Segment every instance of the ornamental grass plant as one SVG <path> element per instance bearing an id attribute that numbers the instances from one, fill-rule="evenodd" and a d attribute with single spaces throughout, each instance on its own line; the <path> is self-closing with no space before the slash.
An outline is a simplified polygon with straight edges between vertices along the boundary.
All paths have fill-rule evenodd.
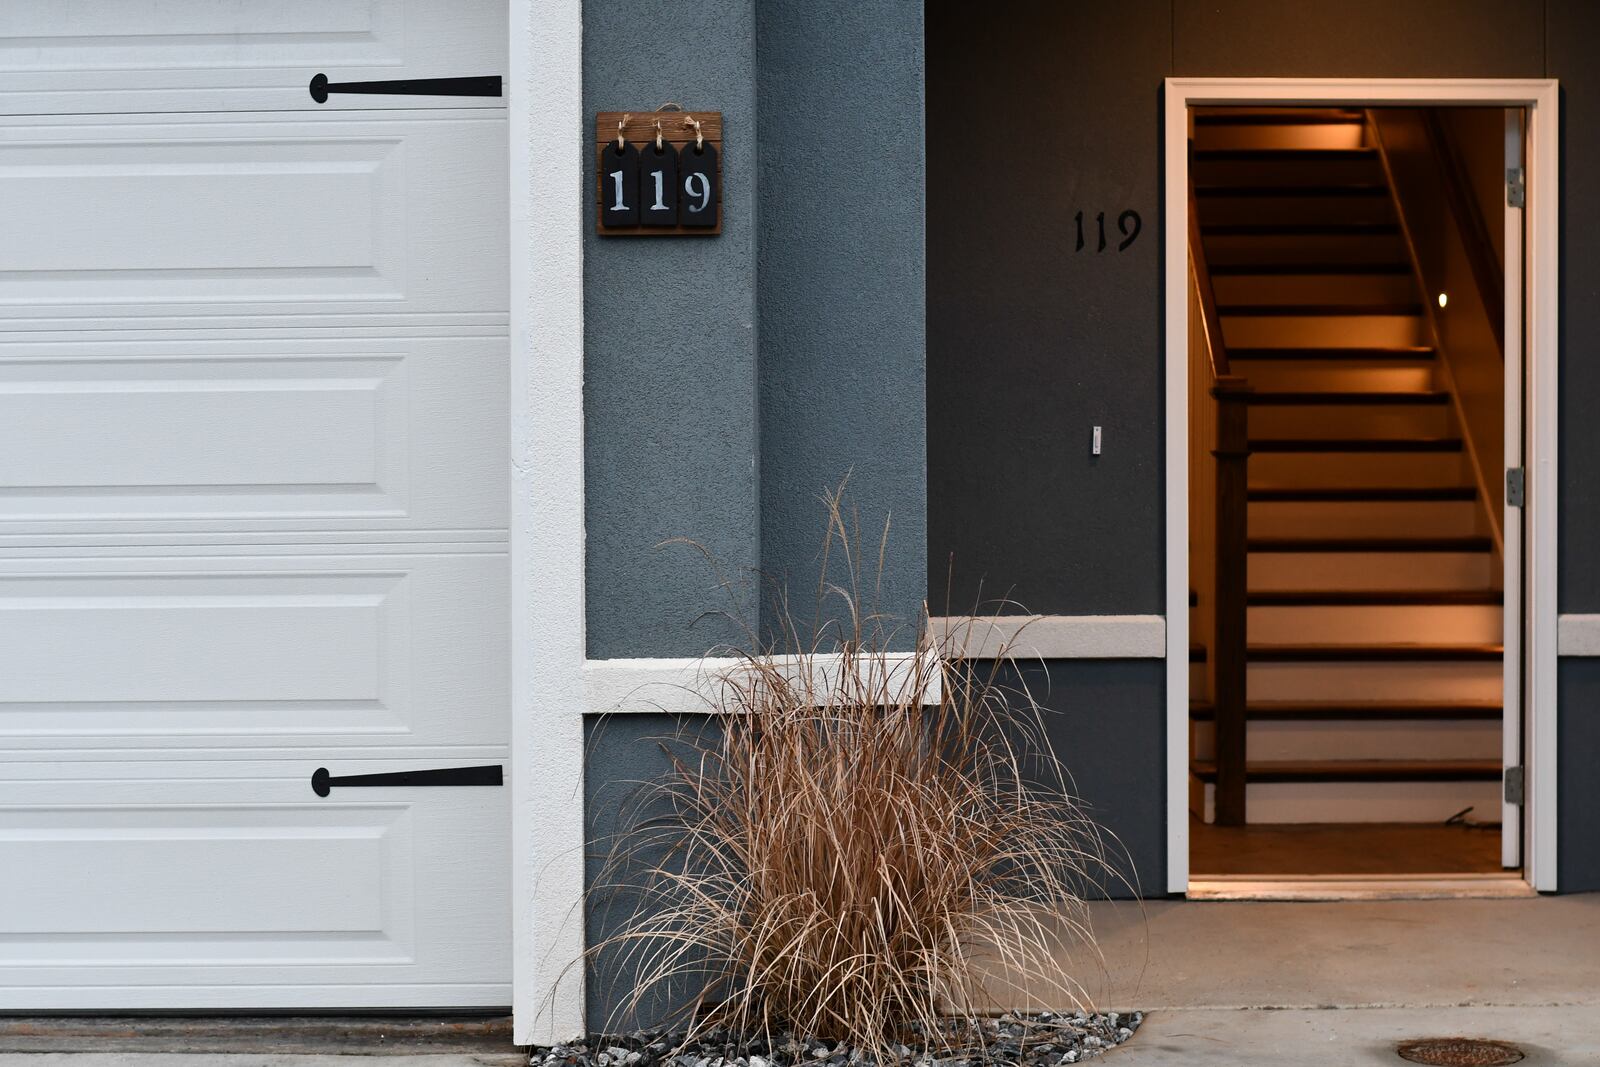
<path id="1" fill-rule="evenodd" d="M 630 978 L 629 991 L 609 1024 L 613 1034 L 669 1002 L 681 1013 L 673 1022 L 693 1035 L 716 1029 L 773 1040 L 779 1034 L 834 1040 L 875 1059 L 896 1060 L 907 1047 L 931 1050 L 970 1046 L 982 1018 L 1027 1004 L 1081 1010 L 1087 1007 L 1080 969 L 1098 966 L 1082 894 L 1106 874 L 1104 838 L 1068 792 L 1069 779 L 1049 742 L 1043 710 L 1025 687 L 1002 683 L 1001 659 L 973 666 L 940 654 L 942 645 L 967 635 L 931 633 L 927 618 L 904 624 L 876 611 L 888 533 L 876 542 L 876 571 L 844 506 L 842 489 L 826 497 L 827 527 L 815 615 L 809 625 L 797 625 L 781 592 L 773 597 L 776 634 L 745 649 L 719 649 L 693 691 L 708 701 L 706 729 L 663 740 L 669 771 L 634 790 L 595 893 L 624 893 L 633 904 L 595 949 Z"/>

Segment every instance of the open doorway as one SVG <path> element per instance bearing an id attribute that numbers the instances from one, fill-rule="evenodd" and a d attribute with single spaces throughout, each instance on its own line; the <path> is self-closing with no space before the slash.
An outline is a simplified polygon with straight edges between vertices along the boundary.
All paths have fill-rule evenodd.
<path id="1" fill-rule="evenodd" d="M 1520 474 L 1522 446 L 1523 108 L 1468 106 L 1282 106 L 1272 102 L 1187 108 L 1189 706 L 1187 710 L 1187 858 L 1191 881 L 1328 878 L 1500 877 L 1521 867 L 1522 556 Z"/>

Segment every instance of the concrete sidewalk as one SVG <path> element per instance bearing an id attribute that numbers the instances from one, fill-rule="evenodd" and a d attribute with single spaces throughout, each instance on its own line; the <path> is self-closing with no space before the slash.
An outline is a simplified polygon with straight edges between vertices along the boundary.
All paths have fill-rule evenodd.
<path id="1" fill-rule="evenodd" d="M 1600 1063 L 1600 894 L 1535 899 L 1324 903 L 1168 902 L 1094 905 L 1091 911 L 1105 967 L 1075 960 L 1062 965 L 1083 980 L 1098 1007 L 1151 1012 L 1134 1040 L 1094 1062 L 1110 1067 L 1347 1065 L 1402 1064 L 1394 1050 L 1400 1040 L 1428 1037 L 1478 1037 L 1507 1041 L 1525 1050 L 1524 1067 L 1591 1067 Z M 520 1067 L 504 1020 L 311 1019 L 241 1020 L 61 1020 L 48 1032 L 27 1020 L 0 1020 L 0 1067 L 346 1067 L 355 1058 L 402 1067 Z"/>
<path id="2" fill-rule="evenodd" d="M 1172 1065 L 1400 1064 L 1396 1042 L 1423 1037 L 1478 1037 L 1509 1041 L 1526 1051 L 1525 1066 L 1600 1064 L 1600 894 L 1515 900 L 1300 903 L 1167 902 L 1095 905 L 1092 913 L 1105 962 L 1104 974 L 1090 986 L 1099 1005 L 1152 1011 L 1136 1038 L 1103 1059 L 1107 1067 L 1164 1067 Z"/>

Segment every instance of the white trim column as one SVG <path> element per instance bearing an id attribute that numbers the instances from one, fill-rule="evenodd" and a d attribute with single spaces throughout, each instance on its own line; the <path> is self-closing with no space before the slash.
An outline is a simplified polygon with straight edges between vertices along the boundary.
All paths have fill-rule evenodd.
<path id="1" fill-rule="evenodd" d="M 510 445 L 511 619 L 513 1013 L 516 1044 L 545 1043 L 577 1035 L 584 1030 L 583 949 L 584 836 L 583 741 L 585 630 L 583 414 L 582 158 L 582 0 L 509 0 L 510 66 L 507 84 L 509 110 L 511 405 Z"/>

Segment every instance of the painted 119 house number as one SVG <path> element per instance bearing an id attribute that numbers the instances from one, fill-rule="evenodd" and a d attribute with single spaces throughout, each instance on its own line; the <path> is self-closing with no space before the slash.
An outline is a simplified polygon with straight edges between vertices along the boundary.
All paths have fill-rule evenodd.
<path id="1" fill-rule="evenodd" d="M 669 142 L 647 142 L 641 147 L 628 142 L 610 142 L 601 153 L 602 192 L 601 225 L 608 230 L 648 227 L 684 227 L 707 228 L 716 226 L 718 201 L 717 149 L 712 143 L 676 145 Z"/>
<path id="2" fill-rule="evenodd" d="M 1142 219 L 1139 213 L 1131 208 L 1121 212 L 1116 218 L 1116 228 L 1121 237 L 1115 247 L 1116 253 L 1126 251 L 1138 238 L 1142 230 Z M 1106 252 L 1108 245 L 1106 213 L 1102 211 L 1095 214 L 1092 229 L 1093 253 Z M 1075 213 L 1075 233 L 1074 252 L 1084 252 L 1090 246 L 1086 236 L 1085 213 L 1081 210 Z"/>

